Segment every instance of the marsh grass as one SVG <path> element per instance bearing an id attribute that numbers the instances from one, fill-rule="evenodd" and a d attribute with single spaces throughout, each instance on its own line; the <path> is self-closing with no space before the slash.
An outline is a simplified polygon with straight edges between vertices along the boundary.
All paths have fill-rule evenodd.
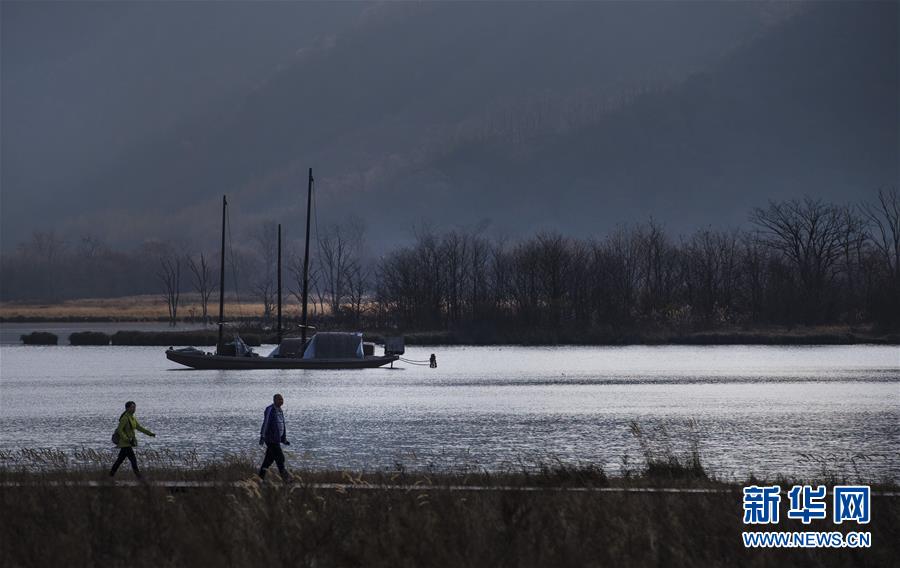
<path id="1" fill-rule="evenodd" d="M 641 473 L 645 477 L 653 479 L 684 480 L 706 480 L 711 479 L 702 464 L 700 456 L 700 439 L 696 420 L 689 419 L 685 424 L 687 428 L 686 436 L 688 444 L 687 450 L 680 453 L 674 451 L 670 435 L 665 425 L 658 425 L 655 430 L 655 437 L 651 437 L 641 425 L 635 421 L 630 422 L 629 428 L 641 451 L 644 462 L 644 468 Z"/>
<path id="2" fill-rule="evenodd" d="M 595 565 L 674 566 L 788 565 L 805 566 L 889 565 L 900 551 L 892 535 L 898 521 L 897 500 L 874 499 L 872 550 L 744 550 L 740 542 L 741 514 L 739 493 L 709 494 L 615 494 L 499 491 L 459 492 L 441 489 L 460 480 L 407 474 L 406 482 L 418 490 L 324 490 L 311 487 L 307 478 L 327 477 L 326 473 L 298 472 L 301 479 L 290 486 L 276 482 L 262 486 L 244 471 L 244 481 L 235 486 L 181 490 L 152 486 L 61 487 L 39 482 L 46 477 L 33 475 L 34 486 L 0 489 L 0 502 L 6 519 L 0 528 L 0 554 L 8 566 L 81 566 L 104 565 L 157 566 L 587 566 Z M 507 486 L 522 482 L 552 485 L 562 476 L 565 483 L 585 472 L 551 470 L 526 476 L 483 475 L 476 481 Z M 366 484 L 367 474 L 332 471 L 330 475 L 355 484 Z M 780 530 L 833 530 L 833 524 L 808 527 L 785 521 Z"/>
<path id="3" fill-rule="evenodd" d="M 499 472 L 463 465 L 451 471 L 412 470 L 399 463 L 390 469 L 375 471 L 293 471 L 293 484 L 283 484 L 274 471 L 263 485 L 254 476 L 258 455 L 233 454 L 215 462 L 202 462 L 195 453 L 141 450 L 139 458 L 148 480 L 196 480 L 233 482 L 207 488 L 168 488 L 154 484 L 128 486 L 109 484 L 106 472 L 114 451 L 33 449 L 0 452 L 0 556 L 5 566 L 287 566 L 720 566 L 886 566 L 896 561 L 900 545 L 895 537 L 900 521 L 900 498 L 873 497 L 872 522 L 864 528 L 816 521 L 811 526 L 785 520 L 786 500 L 778 530 L 871 530 L 874 548 L 863 550 L 745 550 L 741 544 L 742 518 L 740 484 L 718 480 L 704 473 L 699 454 L 660 450 L 647 432 L 638 429 L 649 453 L 625 475 L 611 477 L 594 464 L 571 465 L 556 459 L 526 463 Z M 557 487 L 708 487 L 722 489 L 722 493 L 574 493 L 549 490 Z M 98 487 L 56 485 L 53 481 L 107 480 Z M 498 490 L 450 491 L 458 485 L 475 485 Z M 350 488 L 322 489 L 315 483 L 343 483 Z M 548 488 L 534 491 L 500 490 L 514 487 Z M 116 479 L 132 479 L 130 472 L 123 468 Z M 8 487 L 7 482 L 26 482 L 26 486 Z M 352 486 L 369 486 L 364 492 Z"/>

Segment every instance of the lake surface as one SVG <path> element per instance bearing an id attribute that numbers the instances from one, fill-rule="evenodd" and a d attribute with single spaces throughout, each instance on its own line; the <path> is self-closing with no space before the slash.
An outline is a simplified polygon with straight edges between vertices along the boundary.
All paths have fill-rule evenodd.
<path id="1" fill-rule="evenodd" d="M 262 453 L 257 444 L 263 409 L 276 391 L 284 394 L 289 439 L 293 441 L 288 457 L 293 466 L 357 468 L 445 468 L 465 466 L 501 469 L 558 460 L 570 464 L 599 464 L 612 473 L 620 470 L 625 455 L 633 467 L 641 463 L 641 448 L 630 427 L 634 421 L 644 430 L 650 449 L 684 454 L 696 438 L 705 466 L 720 476 L 819 474 L 823 469 L 869 480 L 900 478 L 900 349 L 894 346 L 773 347 L 769 346 L 559 347 L 411 347 L 405 357 L 424 360 L 435 351 L 440 366 L 436 369 L 400 363 L 399 368 L 346 371 L 298 370 L 244 371 L 197 371 L 176 369 L 159 347 L 1 346 L 0 351 L 0 450 L 46 447 L 110 449 L 109 438 L 126 399 L 137 401 L 139 421 L 159 434 L 157 438 L 141 437 L 140 448 L 194 450 L 206 459 L 239 452 Z"/>

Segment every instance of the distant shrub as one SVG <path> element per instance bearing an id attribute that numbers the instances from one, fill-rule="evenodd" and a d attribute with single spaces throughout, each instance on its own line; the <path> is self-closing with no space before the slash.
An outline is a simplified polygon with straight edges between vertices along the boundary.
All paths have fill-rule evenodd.
<path id="1" fill-rule="evenodd" d="M 104 332 L 86 331 L 84 332 L 75 332 L 69 335 L 69 343 L 72 345 L 110 345 L 110 336 Z"/>
<path id="2" fill-rule="evenodd" d="M 31 332 L 33 333 L 20 335 L 20 338 L 25 345 L 58 345 L 58 338 L 55 334 L 48 332 Z"/>

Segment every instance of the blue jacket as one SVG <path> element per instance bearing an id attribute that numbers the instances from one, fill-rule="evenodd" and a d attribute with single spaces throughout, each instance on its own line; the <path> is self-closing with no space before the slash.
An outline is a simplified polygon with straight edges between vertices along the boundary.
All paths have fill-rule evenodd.
<path id="1" fill-rule="evenodd" d="M 264 410 L 264 420 L 261 428 L 260 439 L 266 443 L 272 444 L 287 443 L 286 432 L 286 428 L 283 417 L 283 412 L 272 403 Z M 280 414 L 282 428 L 279 432 L 279 416 Z"/>

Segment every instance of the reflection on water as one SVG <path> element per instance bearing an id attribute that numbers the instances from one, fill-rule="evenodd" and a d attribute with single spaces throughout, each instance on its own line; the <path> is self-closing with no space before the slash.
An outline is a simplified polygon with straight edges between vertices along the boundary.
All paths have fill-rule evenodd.
<path id="1" fill-rule="evenodd" d="M 815 475 L 824 468 L 869 479 L 900 478 L 900 350 L 893 346 L 781 347 L 453 347 L 411 348 L 406 356 L 423 360 L 437 352 L 439 368 L 415 367 L 345 371 L 298 370 L 220 371 L 176 370 L 158 347 L 45 347 L 3 346 L 0 355 L 0 450 L 24 447 L 105 448 L 125 400 L 137 400 L 139 418 L 160 435 L 139 440 L 144 447 L 193 450 L 210 459 L 228 452 L 260 451 L 256 445 L 263 410 L 274 392 L 284 393 L 293 464 L 314 467 L 390 468 L 399 462 L 409 467 L 457 467 L 463 464 L 495 469 L 558 459 L 568 463 L 596 463 L 616 472 L 627 454 L 631 463 L 639 462 L 639 448 L 629 431 L 630 421 L 638 421 L 657 447 L 686 452 L 693 434 L 698 437 L 704 462 L 718 475 Z M 695 420 L 695 434 L 687 426 Z"/>

